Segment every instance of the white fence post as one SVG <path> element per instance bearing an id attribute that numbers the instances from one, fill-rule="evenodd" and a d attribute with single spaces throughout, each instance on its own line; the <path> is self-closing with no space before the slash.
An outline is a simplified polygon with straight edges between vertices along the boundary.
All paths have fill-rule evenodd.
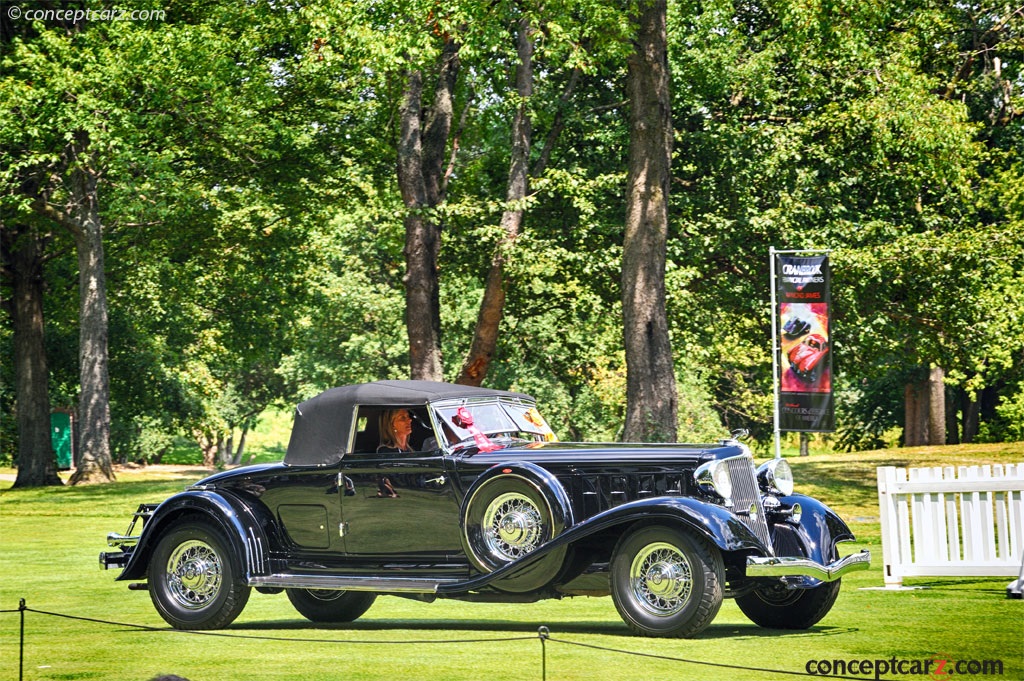
<path id="1" fill-rule="evenodd" d="M 1024 463 L 1006 465 L 961 467 L 954 472 L 953 467 L 913 468 L 878 467 L 877 474 L 885 587 L 898 588 L 907 576 L 1015 576 L 1019 573 L 1024 545 Z"/>

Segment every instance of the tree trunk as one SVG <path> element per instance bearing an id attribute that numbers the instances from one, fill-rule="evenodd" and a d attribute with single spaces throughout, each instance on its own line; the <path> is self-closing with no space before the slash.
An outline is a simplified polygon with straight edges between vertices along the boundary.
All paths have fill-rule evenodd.
<path id="1" fill-rule="evenodd" d="M 973 443 L 979 431 L 981 403 L 979 394 L 972 400 L 965 392 L 964 399 L 963 433 L 962 438 L 963 443 Z"/>
<path id="2" fill-rule="evenodd" d="M 964 391 L 959 387 L 951 391 L 950 399 L 946 399 L 946 428 L 948 444 L 955 445 L 961 444 L 961 428 L 959 407 L 963 403 L 962 396 Z"/>
<path id="3" fill-rule="evenodd" d="M 209 468 L 215 468 L 217 463 L 218 446 L 217 439 L 213 432 L 201 430 L 197 428 L 193 430 L 193 437 L 200 448 L 202 454 L 203 466 Z"/>
<path id="4" fill-rule="evenodd" d="M 110 447 L 110 405 L 108 351 L 108 320 L 102 233 L 97 200 L 97 177 L 87 167 L 76 167 L 72 171 L 73 220 L 80 230 L 76 235 L 79 268 L 80 320 L 80 390 L 77 422 L 79 426 L 77 441 L 80 458 L 77 469 L 71 480 L 71 484 L 106 482 L 114 480 Z"/>
<path id="5" fill-rule="evenodd" d="M 407 213 L 404 221 L 406 234 L 405 252 L 406 324 L 410 348 L 410 375 L 412 379 L 443 380 L 438 270 L 441 236 L 441 225 L 433 211 L 443 200 L 445 152 L 454 114 L 452 97 L 458 70 L 458 45 L 449 39 L 441 53 L 438 80 L 432 104 L 424 115 L 423 102 L 423 75 L 421 71 L 412 71 L 408 74 L 401 113 L 401 129 L 398 147 L 398 182 Z"/>
<path id="6" fill-rule="evenodd" d="M 248 426 L 242 426 L 241 432 L 237 449 L 235 451 L 231 461 L 231 465 L 240 465 L 244 453 L 248 430 Z"/>
<path id="7" fill-rule="evenodd" d="M 230 464 L 233 454 L 234 427 L 230 426 L 225 436 L 223 433 L 218 436 L 218 463 L 223 466 Z"/>
<path id="8" fill-rule="evenodd" d="M 944 445 L 946 441 L 946 423 L 944 371 L 941 367 L 932 367 L 927 377 L 907 384 L 904 393 L 905 405 L 904 447 L 935 445 Z"/>
<path id="9" fill-rule="evenodd" d="M 520 19 L 517 35 L 517 48 L 519 59 L 515 79 L 519 103 L 513 120 L 511 156 L 506 195 L 507 206 L 501 218 L 502 236 L 494 250 L 471 346 L 456 383 L 477 386 L 482 384 L 494 356 L 506 297 L 504 281 L 504 267 L 507 256 L 519 235 L 524 213 L 522 203 L 528 192 L 529 159 L 532 136 L 531 121 L 528 108 L 533 89 L 532 57 L 534 49 L 532 29 L 529 19 Z"/>
<path id="10" fill-rule="evenodd" d="M 946 445 L 946 418 L 944 372 L 943 368 L 936 366 L 931 366 L 928 382 L 928 431 L 927 444 L 934 446 Z"/>
<path id="11" fill-rule="evenodd" d="M 635 52 L 628 60 L 628 85 L 631 108 L 630 148 L 628 165 L 626 221 L 623 254 L 622 286 L 625 348 L 627 369 L 627 410 L 623 440 L 629 441 L 674 441 L 677 433 L 677 394 L 666 313 L 665 270 L 672 135 L 666 26 L 667 12 L 665 0 L 641 1 Z"/>
<path id="12" fill-rule="evenodd" d="M 48 370 L 44 344 L 43 289 L 43 241 L 35 229 L 28 226 L 19 226 L 9 229 L 5 227 L 2 234 L 4 267 L 10 272 L 12 289 L 11 300 L 7 303 L 13 324 L 13 339 L 18 438 L 17 459 L 17 476 L 12 487 L 35 487 L 64 485 L 57 473 L 56 457 L 52 447 L 50 416 L 51 407 L 48 391 Z"/>
<path id="13" fill-rule="evenodd" d="M 804 457 L 809 456 L 809 447 L 810 437 L 807 432 L 800 432 L 799 439 L 799 456 Z"/>
<path id="14" fill-rule="evenodd" d="M 906 385 L 904 391 L 904 407 L 905 413 L 904 436 L 904 447 L 922 446 L 925 442 L 925 436 L 927 428 L 926 412 L 920 382 L 911 382 Z"/>

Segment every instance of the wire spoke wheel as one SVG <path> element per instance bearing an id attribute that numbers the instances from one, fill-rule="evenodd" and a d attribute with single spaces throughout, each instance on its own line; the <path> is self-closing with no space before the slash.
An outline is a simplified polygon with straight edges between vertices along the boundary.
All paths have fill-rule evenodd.
<path id="1" fill-rule="evenodd" d="M 643 636 L 682 637 L 694 636 L 704 630 L 715 617 L 723 601 L 724 566 L 721 554 L 711 543 L 679 527 L 660 525 L 641 526 L 621 538 L 613 553 L 611 565 L 611 584 L 613 601 L 624 622 L 636 633 Z"/>
<path id="2" fill-rule="evenodd" d="M 768 584 L 760 586 L 750 593 L 737 598 L 736 602 L 742 612 L 752 621 L 762 627 L 770 628 L 799 630 L 809 628 L 818 622 L 830 611 L 839 594 L 841 579 L 806 589 L 788 588 L 779 584 Z"/>
<path id="3" fill-rule="evenodd" d="M 482 520 L 484 540 L 491 554 L 503 561 L 513 561 L 530 553 L 543 543 L 547 531 L 541 509 L 528 497 L 522 494 L 512 492 L 498 496 L 487 506 Z"/>
<path id="4" fill-rule="evenodd" d="M 377 598 L 374 592 L 359 592 L 339 590 L 287 588 L 288 599 L 299 613 L 310 621 L 331 623 L 350 622 L 356 620 L 368 610 Z"/>
<path id="5" fill-rule="evenodd" d="M 222 584 L 223 572 L 221 560 L 209 544 L 197 539 L 180 544 L 171 554 L 166 565 L 166 578 L 169 594 L 183 608 L 194 610 L 207 606 L 218 594 Z"/>
<path id="6" fill-rule="evenodd" d="M 693 570 L 687 557 L 673 545 L 665 543 L 655 543 L 646 547 L 636 555 L 630 568 L 630 577 L 633 593 L 638 603 L 652 614 L 661 617 L 669 616 L 680 611 L 688 602 L 693 590 Z"/>

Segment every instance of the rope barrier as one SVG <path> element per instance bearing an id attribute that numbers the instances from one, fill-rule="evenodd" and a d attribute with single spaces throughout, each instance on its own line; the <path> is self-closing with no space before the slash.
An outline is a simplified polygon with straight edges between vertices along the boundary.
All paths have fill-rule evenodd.
<path id="1" fill-rule="evenodd" d="M 390 641 L 355 639 L 332 639 L 250 635 L 219 631 L 181 630 L 165 627 L 157 627 L 40 610 L 27 607 L 24 599 L 20 599 L 19 609 L 0 610 L 0 614 L 20 613 L 19 681 L 23 678 L 25 612 L 29 613 L 134 630 L 235 639 L 301 643 L 356 644 L 373 645 L 421 645 L 498 643 L 533 640 L 538 639 L 541 645 L 541 679 L 547 681 L 547 642 L 605 652 L 677 663 L 697 665 L 719 669 L 777 675 L 856 681 L 863 681 L 864 677 L 823 674 L 730 664 L 683 658 L 659 654 L 626 650 L 552 637 L 548 626 L 539 626 L 536 635 L 492 638 L 414 640 Z M 875 681 L 888 681 L 877 677 Z"/>
<path id="2" fill-rule="evenodd" d="M 565 640 L 548 636 L 547 640 L 556 643 L 601 651 L 659 660 L 712 667 L 722 669 L 804 677 L 858 681 L 864 681 L 864 676 L 851 676 L 816 674 L 811 674 L 807 672 L 782 670 L 767 668 L 736 665 L 675 657 L 651 653 L 624 650 L 584 643 Z M 872 677 L 877 681 L 888 681 L 887 679 Z"/>
<path id="3" fill-rule="evenodd" d="M 186 630 L 127 623 L 25 608 L 25 611 L 59 618 L 154 632 L 158 632 L 249 640 L 288 642 L 345 644 L 392 645 L 453 644 L 465 644 L 521 641 L 536 639 L 534 635 L 526 636 L 495 638 L 385 641 L 375 640 L 341 639 L 303 638 L 238 634 L 220 631 Z"/>

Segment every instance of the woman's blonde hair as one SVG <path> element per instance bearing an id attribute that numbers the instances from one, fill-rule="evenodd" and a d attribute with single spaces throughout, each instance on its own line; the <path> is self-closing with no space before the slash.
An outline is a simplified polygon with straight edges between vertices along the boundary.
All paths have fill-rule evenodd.
<path id="1" fill-rule="evenodd" d="M 408 412 L 406 409 L 389 409 L 383 411 L 380 415 L 379 428 L 382 445 L 395 448 L 399 447 L 397 434 L 396 434 L 393 422 L 396 416 L 403 411 Z"/>

